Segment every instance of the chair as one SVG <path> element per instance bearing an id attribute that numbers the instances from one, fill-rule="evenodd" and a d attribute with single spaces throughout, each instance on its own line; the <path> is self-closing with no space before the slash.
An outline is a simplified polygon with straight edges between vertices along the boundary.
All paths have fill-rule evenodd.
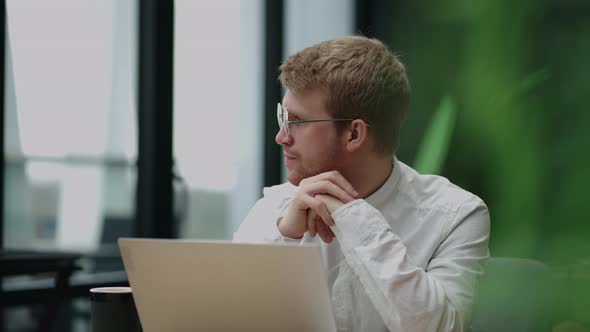
<path id="1" fill-rule="evenodd" d="M 550 331 L 551 320 L 549 316 L 549 305 L 551 300 L 549 267 L 540 262 L 528 259 L 491 257 L 486 263 L 485 268 L 486 272 L 480 281 L 477 299 L 471 327 L 471 331 L 476 332 L 501 331 L 505 332 L 514 331 L 524 332 L 529 331 Z"/>

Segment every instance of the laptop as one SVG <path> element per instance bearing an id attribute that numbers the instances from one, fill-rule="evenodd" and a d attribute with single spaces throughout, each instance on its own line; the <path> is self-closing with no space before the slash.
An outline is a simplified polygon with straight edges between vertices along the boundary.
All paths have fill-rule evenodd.
<path id="1" fill-rule="evenodd" d="M 138 312 L 144 332 L 176 331 L 288 331 L 328 332 L 336 330 L 326 281 L 322 268 L 319 245 L 267 244 L 244 244 L 221 241 L 207 241 L 121 238 L 118 242 Z"/>

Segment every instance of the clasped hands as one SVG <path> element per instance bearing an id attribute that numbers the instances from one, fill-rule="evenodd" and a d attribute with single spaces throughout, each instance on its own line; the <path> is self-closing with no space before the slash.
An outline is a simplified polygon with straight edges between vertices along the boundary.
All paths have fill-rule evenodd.
<path id="1" fill-rule="evenodd" d="M 331 213 L 343 205 L 357 198 L 358 194 L 347 180 L 337 171 L 330 171 L 302 180 L 284 217 L 278 220 L 277 225 L 280 232 L 285 237 L 297 239 L 302 237 L 307 231 L 312 238 L 318 235 L 324 242 L 329 243 L 336 237 L 331 229 L 335 224 L 331 217 Z"/>

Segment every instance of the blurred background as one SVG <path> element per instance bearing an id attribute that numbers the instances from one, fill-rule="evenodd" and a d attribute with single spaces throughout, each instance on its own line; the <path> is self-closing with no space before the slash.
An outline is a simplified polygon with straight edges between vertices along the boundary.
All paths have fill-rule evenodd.
<path id="1" fill-rule="evenodd" d="M 284 180 L 280 148 L 273 142 L 277 128 L 274 110 L 282 94 L 277 82 L 278 66 L 286 56 L 322 40 L 353 34 L 379 38 L 398 54 L 406 67 L 412 87 L 411 109 L 403 129 L 398 159 L 418 167 L 424 154 L 433 149 L 439 156 L 437 166 L 427 172 L 438 173 L 481 197 L 489 207 L 492 219 L 491 248 L 492 256 L 532 258 L 550 267 L 554 296 L 550 318 L 556 330 L 565 323 L 582 332 L 590 328 L 590 206 L 586 192 L 590 186 L 590 136 L 587 132 L 590 116 L 590 8 L 587 0 L 388 1 L 382 0 L 106 0 L 4 0 L 4 100 L 3 104 L 4 192 L 0 242 L 4 251 L 76 256 L 70 290 L 51 323 L 54 331 L 89 331 L 88 288 L 105 284 L 125 284 L 126 278 L 115 241 L 120 236 L 165 237 L 203 239 L 229 239 L 265 187 Z M 2 277 L 0 331 L 38 331 L 48 292 L 55 284 L 52 275 L 23 273 Z M 432 127 L 443 131 L 444 142 L 424 143 Z M 442 121 L 436 114 L 449 111 Z"/>

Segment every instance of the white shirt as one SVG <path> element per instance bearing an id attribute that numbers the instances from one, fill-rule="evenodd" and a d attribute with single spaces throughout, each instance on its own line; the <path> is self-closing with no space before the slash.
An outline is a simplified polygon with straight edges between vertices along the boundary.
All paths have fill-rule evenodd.
<path id="1" fill-rule="evenodd" d="M 480 198 L 454 185 L 443 177 L 419 174 L 408 166 L 394 158 L 394 169 L 385 184 L 366 199 L 358 199 L 342 206 L 331 214 L 336 225 L 332 229 L 337 238 L 328 245 L 317 237 L 312 238 L 306 233 L 302 239 L 296 240 L 283 237 L 278 230 L 277 221 L 286 211 L 297 188 L 289 182 L 264 189 L 264 197 L 257 202 L 233 237 L 235 242 L 288 242 L 320 244 L 336 323 L 339 331 L 461 331 L 467 329 L 478 276 L 483 273 L 482 261 L 489 256 L 488 243 L 490 230 L 488 209 Z"/>

